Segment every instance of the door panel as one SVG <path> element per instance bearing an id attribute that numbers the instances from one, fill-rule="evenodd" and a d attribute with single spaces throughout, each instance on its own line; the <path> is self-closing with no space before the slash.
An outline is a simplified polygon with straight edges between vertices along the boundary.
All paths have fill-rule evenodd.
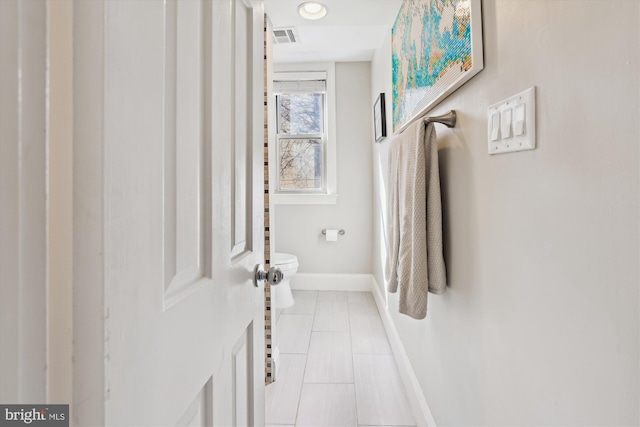
<path id="1" fill-rule="evenodd" d="M 101 227 L 102 244 L 89 231 L 77 238 L 88 247 L 103 247 L 103 253 L 97 257 L 104 274 L 97 290 L 104 298 L 92 301 L 92 307 L 105 313 L 93 330 L 103 330 L 103 358 L 83 345 L 75 351 L 80 363 L 104 366 L 103 376 L 90 379 L 89 388 L 100 392 L 79 397 L 72 407 L 85 405 L 82 399 L 92 400 L 102 408 L 104 425 L 263 425 L 263 381 L 264 341 L 263 290 L 252 284 L 253 267 L 262 260 L 263 236 L 262 187 L 257 173 L 262 164 L 262 3 L 234 0 L 161 2 L 124 0 L 96 2 L 91 6 L 77 5 L 74 17 L 79 22 L 89 18 L 104 25 L 80 26 L 75 40 L 104 38 L 102 45 L 79 45 L 75 78 L 101 86 L 104 90 L 85 99 L 80 92 L 75 106 L 81 111 L 99 101 L 102 114 L 88 115 L 96 120 L 78 124 L 90 138 L 82 143 L 101 145 L 102 157 L 87 157 L 103 178 L 98 197 L 83 190 L 77 194 L 78 203 L 102 211 L 95 226 Z M 86 60 L 102 47 L 102 61 L 95 65 Z M 91 170 L 83 168 L 75 180 L 92 179 Z M 96 321 L 95 317 L 79 315 L 74 322 Z M 86 411 L 76 416 L 77 425 L 85 425 Z M 85 132 L 94 124 L 98 132 Z M 81 375 L 73 381 L 86 381 Z M 236 78 L 238 69 L 245 73 Z"/>
<path id="2" fill-rule="evenodd" d="M 211 393 L 212 383 L 211 378 L 198 394 L 176 425 L 178 427 L 204 427 L 212 425 L 212 397 Z"/>
<path id="3" fill-rule="evenodd" d="M 202 283 L 203 279 L 211 277 L 210 262 L 211 234 L 205 224 L 210 222 L 210 210 L 205 213 L 205 208 L 211 201 L 210 162 L 205 161 L 204 154 L 210 152 L 210 133 L 205 136 L 206 128 L 212 126 L 209 118 L 211 95 L 203 90 L 206 73 L 205 64 L 211 61 L 210 44 L 206 42 L 210 35 L 210 3 L 199 1 L 180 2 L 169 0 L 165 5 L 164 55 L 165 65 L 164 133 L 165 151 L 164 178 L 164 214 L 165 232 L 164 243 L 166 306 L 170 306 Z"/>
<path id="4" fill-rule="evenodd" d="M 232 25 L 231 31 L 235 59 L 232 63 L 232 75 L 235 94 L 233 101 L 234 109 L 234 135 L 235 143 L 232 155 L 232 166 L 235 170 L 234 179 L 233 207 L 234 211 L 232 218 L 233 242 L 232 257 L 236 258 L 251 251 L 251 225 L 247 223 L 252 219 L 250 213 L 252 195 L 247 186 L 251 185 L 250 149 L 253 137 L 251 124 L 253 120 L 251 99 L 253 95 L 252 78 L 252 56 L 253 52 L 251 48 L 252 38 L 252 8 L 241 0 L 231 3 Z"/>
<path id="5" fill-rule="evenodd" d="M 233 376 L 232 380 L 233 388 L 233 409 L 234 418 L 232 426 L 243 426 L 254 425 L 253 420 L 251 399 L 252 399 L 251 391 L 253 387 L 253 380 L 252 339 L 253 329 L 251 323 L 233 347 Z"/>

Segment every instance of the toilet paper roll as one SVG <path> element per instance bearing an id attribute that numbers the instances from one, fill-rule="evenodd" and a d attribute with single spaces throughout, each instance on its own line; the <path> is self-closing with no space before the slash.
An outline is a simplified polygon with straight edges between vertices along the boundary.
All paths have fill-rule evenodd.
<path id="1" fill-rule="evenodd" d="M 327 229 L 326 232 L 325 237 L 326 241 L 331 242 L 336 242 L 338 239 L 338 230 L 336 229 Z"/>

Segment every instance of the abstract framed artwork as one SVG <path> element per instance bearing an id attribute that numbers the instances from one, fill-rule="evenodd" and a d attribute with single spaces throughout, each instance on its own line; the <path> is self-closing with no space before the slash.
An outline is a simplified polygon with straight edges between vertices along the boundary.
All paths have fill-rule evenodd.
<path id="1" fill-rule="evenodd" d="M 386 122 L 385 99 L 385 93 L 380 93 L 374 105 L 374 132 L 375 142 L 381 142 L 387 135 Z"/>
<path id="2" fill-rule="evenodd" d="M 399 133 L 411 123 L 422 116 L 483 69 L 483 56 L 481 0 L 404 0 L 392 30 L 392 87 L 393 121 L 394 133 Z"/>

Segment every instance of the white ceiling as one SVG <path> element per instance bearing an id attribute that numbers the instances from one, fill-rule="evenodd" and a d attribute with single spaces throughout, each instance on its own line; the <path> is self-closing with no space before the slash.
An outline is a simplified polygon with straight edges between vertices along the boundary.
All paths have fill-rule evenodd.
<path id="1" fill-rule="evenodd" d="M 275 28 L 295 26 L 299 37 L 299 43 L 291 44 L 274 44 L 274 63 L 316 62 L 331 61 L 368 61 L 372 59 L 373 52 L 382 45 L 394 22 L 401 4 L 403 0 L 320 0 L 326 5 L 328 12 L 324 18 L 316 21 L 306 20 L 297 13 L 297 7 L 306 0 L 264 0 L 265 10 Z"/>

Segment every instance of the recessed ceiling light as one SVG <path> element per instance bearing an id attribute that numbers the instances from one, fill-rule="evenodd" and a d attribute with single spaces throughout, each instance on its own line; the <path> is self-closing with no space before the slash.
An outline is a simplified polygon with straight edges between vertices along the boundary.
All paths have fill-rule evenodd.
<path id="1" fill-rule="evenodd" d="M 298 6 L 298 13 L 304 18 L 312 20 L 322 19 L 327 13 L 327 9 L 325 5 L 318 2 L 312 1 L 310 2 L 304 2 Z"/>

